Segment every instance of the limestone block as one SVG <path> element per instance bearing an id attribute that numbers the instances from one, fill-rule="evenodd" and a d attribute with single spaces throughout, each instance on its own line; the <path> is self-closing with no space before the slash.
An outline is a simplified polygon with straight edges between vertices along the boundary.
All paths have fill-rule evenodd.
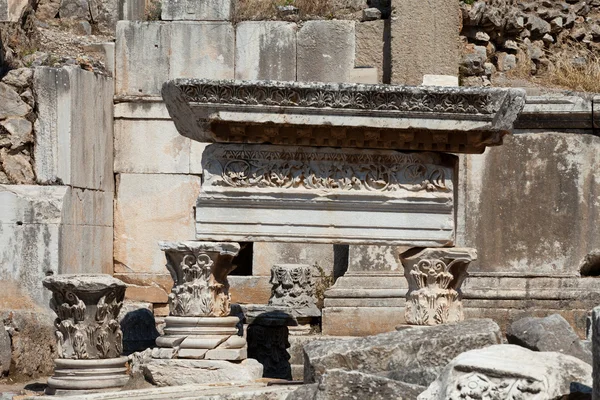
<path id="1" fill-rule="evenodd" d="M 355 44 L 355 67 L 359 68 L 366 67 L 377 68 L 377 83 L 383 83 L 383 76 L 386 69 L 384 53 L 385 45 L 390 40 L 389 33 L 385 28 L 385 24 L 390 22 L 383 20 L 377 20 L 375 21 L 363 22 L 355 24 L 356 35 Z"/>
<path id="2" fill-rule="evenodd" d="M 592 354 L 586 349 L 576 333 L 567 321 L 561 315 L 554 314 L 544 318 L 528 317 L 515 321 L 507 329 L 506 335 L 509 343 L 522 346 L 534 351 L 551 352 L 557 352 L 570 355 L 590 364 L 592 364 Z"/>
<path id="3" fill-rule="evenodd" d="M 425 386 L 434 380 L 448 362 L 461 353 L 500 343 L 501 335 L 499 327 L 491 320 L 469 320 L 458 324 L 429 327 L 413 327 L 397 331 L 359 338 L 309 342 L 304 346 L 305 358 L 305 383 L 316 382 L 329 370 L 339 368 L 356 369 L 366 373 L 375 374 L 412 384 Z"/>
<path id="4" fill-rule="evenodd" d="M 426 74 L 423 76 L 423 80 L 422 84 L 425 86 L 448 86 L 450 87 L 459 86 L 458 76 L 444 75 L 436 75 Z"/>
<path id="5" fill-rule="evenodd" d="M 596 171 L 600 168 L 599 160 L 594 149 L 600 145 L 600 138 L 590 135 L 559 133 L 548 131 L 531 131 L 506 137 L 503 147 L 491 149 L 486 154 L 476 157 L 466 156 L 461 160 L 459 198 L 465 207 L 459 207 L 458 221 L 465 221 L 457 230 L 457 244 L 478 249 L 481 257 L 470 266 L 470 271 L 499 276 L 510 274 L 557 276 L 577 276 L 581 273 L 590 275 L 590 267 L 579 271 L 586 256 L 598 248 L 597 244 L 600 240 L 600 227 L 591 216 L 600 214 L 600 206 L 596 194 L 600 189 Z M 551 211 L 552 218 L 547 217 Z"/>
<path id="6" fill-rule="evenodd" d="M 391 20 L 391 61 L 392 65 L 391 82 L 395 84 L 420 85 L 423 80 L 423 75 L 428 74 L 458 76 L 460 55 L 459 44 L 459 34 L 461 26 L 460 7 L 454 0 L 437 0 L 415 7 L 409 2 L 398 0 L 392 0 L 392 6 L 395 10 L 395 14 Z"/>
<path id="7" fill-rule="evenodd" d="M 116 94 L 135 96 L 160 96 L 161 86 L 169 79 L 191 77 L 200 77 L 214 79 L 232 79 L 234 75 L 234 50 L 235 34 L 231 23 L 203 22 L 175 22 L 171 23 L 155 22 L 137 22 L 121 21 L 117 24 L 116 39 Z"/>
<path id="8" fill-rule="evenodd" d="M 80 188 L 113 191 L 113 126 L 112 115 L 113 79 L 86 71 L 78 67 L 65 67 L 61 68 L 37 67 L 34 72 L 34 89 L 37 94 L 38 108 L 38 118 L 35 127 L 35 148 L 34 155 L 37 180 L 41 184 L 58 183 L 72 185 Z"/>
<path id="9" fill-rule="evenodd" d="M 8 375 L 11 363 L 12 357 L 11 339 L 6 329 L 0 329 L 0 375 L 4 376 Z"/>
<path id="10" fill-rule="evenodd" d="M 71 188 L 67 193 L 64 199 L 65 203 L 62 214 L 62 222 L 67 225 L 81 225 L 105 227 L 113 227 L 113 200 L 114 194 L 110 192 L 91 190 L 84 190 L 77 188 Z"/>
<path id="11" fill-rule="evenodd" d="M 167 81 L 169 74 L 169 63 L 168 56 L 170 48 L 170 44 L 168 32 L 170 28 L 159 22 L 141 22 L 119 21 L 116 28 L 115 71 L 115 95 L 134 95 L 139 96 L 158 95 L 163 82 Z"/>
<path id="12" fill-rule="evenodd" d="M 235 78 L 241 80 L 269 80 L 296 81 L 296 40 L 297 24 L 278 21 L 247 21 L 236 25 Z"/>
<path id="13" fill-rule="evenodd" d="M 184 78 L 233 79 L 234 75 L 235 41 L 235 31 L 231 23 L 219 22 L 179 22 L 170 24 L 169 79 Z M 191 3 L 205 3 L 192 0 L 187 0 Z"/>
<path id="14" fill-rule="evenodd" d="M 158 246 L 158 240 L 178 240 L 186 238 L 194 239 L 194 205 L 200 190 L 200 177 L 187 175 L 155 174 L 119 174 L 117 181 L 115 212 L 115 271 L 133 273 L 164 273 L 164 255 Z"/>
<path id="15" fill-rule="evenodd" d="M 443 370 L 440 375 L 425 392 L 418 396 L 418 400 L 442 400 L 458 398 L 498 398 L 502 399 L 536 397 L 543 399 L 576 398 L 590 392 L 592 381 L 591 376 L 592 368 L 584 362 L 573 357 L 553 352 L 536 352 L 514 345 L 496 345 L 485 348 L 468 351 L 453 359 Z"/>
<path id="16" fill-rule="evenodd" d="M 4 83 L 0 82 L 0 96 L 3 100 L 0 106 L 0 120 L 9 117 L 22 117 L 27 115 L 31 111 L 31 107 L 24 102 L 16 91 L 8 85 Z"/>
<path id="17" fill-rule="evenodd" d="M 144 375 L 147 380 L 157 386 L 170 386 L 224 382 L 236 382 L 251 381 L 262 378 L 263 367 L 256 360 L 250 359 L 243 360 L 239 363 L 217 360 L 190 360 L 174 359 L 168 360 L 154 359 L 141 366 Z"/>
<path id="18" fill-rule="evenodd" d="M 393 331 L 397 325 L 405 324 L 404 313 L 404 307 L 380 307 L 358 306 L 362 301 L 354 307 L 334 307 L 326 306 L 322 311 L 322 331 L 324 335 L 339 336 L 360 336 L 373 335 Z"/>
<path id="19" fill-rule="evenodd" d="M 195 141 L 191 141 L 190 150 L 190 157 L 189 174 L 197 174 L 199 175 L 203 173 L 202 160 L 202 155 L 205 149 L 208 144 Z"/>
<path id="20" fill-rule="evenodd" d="M 61 261 L 59 265 L 59 273 L 65 274 L 67 273 L 74 274 L 97 273 L 112 274 L 113 270 L 113 264 L 112 260 L 113 248 L 112 240 L 113 236 L 113 228 L 109 226 L 62 225 L 61 224 L 60 229 L 61 246 L 59 255 Z"/>
<path id="21" fill-rule="evenodd" d="M 180 135 L 171 121 L 163 120 L 127 120 L 115 120 L 115 162 L 114 167 L 116 173 L 165 173 L 186 174 L 190 172 L 190 140 Z"/>
<path id="22" fill-rule="evenodd" d="M 597 400 L 600 399 L 600 307 L 593 308 L 592 317 L 592 343 L 593 365 L 593 400 Z"/>
<path id="23" fill-rule="evenodd" d="M 307 21 L 298 32 L 297 57 L 297 80 L 303 82 L 348 82 L 352 70 L 355 64 L 355 21 Z"/>
<path id="24" fill-rule="evenodd" d="M 378 68 L 354 68 L 351 72 L 349 78 L 349 82 L 354 83 L 371 84 L 375 84 L 379 83 L 378 72 Z"/>
<path id="25" fill-rule="evenodd" d="M 318 264 L 327 275 L 332 275 L 334 268 L 335 257 L 334 250 L 334 246 L 329 244 L 305 244 L 287 243 L 287 244 L 263 242 L 254 242 L 253 249 L 252 271 L 254 276 L 271 276 L 271 270 L 274 264 L 304 264 L 313 265 Z"/>
<path id="26" fill-rule="evenodd" d="M 204 0 L 200 1 L 196 0 L 161 0 L 162 8 L 161 18 L 163 21 L 182 20 L 211 21 L 226 21 L 231 19 L 231 14 L 233 10 L 233 0 Z"/>

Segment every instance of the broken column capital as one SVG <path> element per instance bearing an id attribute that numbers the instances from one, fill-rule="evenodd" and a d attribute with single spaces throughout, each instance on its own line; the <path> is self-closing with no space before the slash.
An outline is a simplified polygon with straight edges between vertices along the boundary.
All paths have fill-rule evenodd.
<path id="1" fill-rule="evenodd" d="M 405 270 L 405 276 L 410 286 L 406 297 L 405 318 L 407 323 L 413 325 L 434 325 L 462 321 L 464 318 L 460 288 L 467 275 L 467 269 L 470 263 L 478 258 L 476 249 L 466 248 L 413 248 L 401 254 L 400 258 Z"/>

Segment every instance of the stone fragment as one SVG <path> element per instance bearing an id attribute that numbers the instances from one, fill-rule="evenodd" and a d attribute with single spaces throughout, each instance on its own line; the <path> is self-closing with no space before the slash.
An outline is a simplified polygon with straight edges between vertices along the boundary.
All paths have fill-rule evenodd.
<path id="1" fill-rule="evenodd" d="M 554 41 L 555 41 L 553 36 L 549 34 L 545 34 L 542 39 L 545 43 L 554 43 Z"/>
<path id="2" fill-rule="evenodd" d="M 13 154 L 10 153 L 4 148 L 0 150 L 0 164 L 11 182 L 17 184 L 33 184 L 35 181 L 35 175 L 32 167 L 30 158 L 21 153 Z"/>
<path id="3" fill-rule="evenodd" d="M 530 15 L 527 20 L 526 27 L 531 33 L 533 37 L 541 38 L 545 34 L 551 32 L 551 25 L 547 22 L 541 18 L 534 15 Z"/>
<path id="4" fill-rule="evenodd" d="M 0 126 L 4 128 L 10 135 L 11 148 L 14 149 L 18 148 L 22 146 L 33 142 L 33 138 L 32 131 L 33 127 L 30 121 L 24 118 L 16 117 L 12 117 L 0 122 Z"/>
<path id="5" fill-rule="evenodd" d="M 472 350 L 459 355 L 445 367 L 438 378 L 419 396 L 417 400 L 442 400 L 467 398 L 490 399 L 523 399 L 527 398 L 552 399 L 575 398 L 591 392 L 592 381 L 591 376 L 592 370 L 591 366 L 573 357 L 553 352 L 536 352 L 514 345 L 495 345 L 482 349 Z"/>
<path id="6" fill-rule="evenodd" d="M 94 20 L 97 15 L 98 9 L 96 2 L 93 0 L 61 0 L 59 10 L 60 18 L 66 18 L 88 20 Z"/>
<path id="7" fill-rule="evenodd" d="M 33 70 L 30 68 L 20 68 L 11 70 L 2 78 L 2 82 L 11 86 L 19 88 L 24 88 L 31 85 L 33 77 Z"/>
<path id="8" fill-rule="evenodd" d="M 238 363 L 216 360 L 200 360 L 174 359 L 168 360 L 154 359 L 140 366 L 146 379 L 151 383 L 158 386 L 174 386 L 192 384 L 202 384 L 206 383 L 251 381 L 262 378 L 263 366 L 255 360 L 251 359 L 247 359 Z"/>
<path id="9" fill-rule="evenodd" d="M 41 21 L 46 21 L 52 19 L 56 17 L 58 13 L 60 8 L 61 0 L 39 0 L 37 8 L 35 14 L 37 19 Z"/>
<path id="10" fill-rule="evenodd" d="M 377 83 L 383 83 L 383 75 L 386 68 L 384 65 L 384 52 L 386 40 L 385 39 L 386 32 L 385 27 L 385 21 L 381 20 L 365 22 L 355 24 L 355 66 L 358 68 L 377 68 Z"/>
<path id="11" fill-rule="evenodd" d="M 305 368 L 304 378 L 307 383 L 318 381 L 328 370 L 342 368 L 383 376 L 408 383 L 425 386 L 432 382 L 442 370 L 444 365 L 459 354 L 469 350 L 501 343 L 501 334 L 498 325 L 491 320 L 469 320 L 456 324 L 441 325 L 432 327 L 412 327 L 398 331 L 360 338 L 346 339 L 334 339 L 326 341 L 314 341 L 304 345 L 305 359 Z"/>
<path id="12" fill-rule="evenodd" d="M 498 52 L 497 54 L 496 52 L 497 62 L 497 66 L 499 71 L 504 72 L 508 71 L 516 67 L 516 61 L 517 63 L 516 56 L 513 54 L 509 54 L 502 52 Z"/>
<path id="13" fill-rule="evenodd" d="M 600 307 L 595 307 L 592 312 L 591 322 L 592 338 L 593 370 L 593 400 L 600 398 Z"/>
<path id="14" fill-rule="evenodd" d="M 460 10 L 458 4 L 451 0 L 437 0 L 424 3 L 422 1 L 417 8 L 412 2 L 401 0 L 393 0 L 392 5 L 395 10 L 395 18 L 391 18 L 391 83 L 396 84 L 418 85 L 422 82 L 424 74 L 445 75 L 458 76 L 460 57 L 459 39 L 460 27 Z"/>
<path id="15" fill-rule="evenodd" d="M 355 41 L 355 21 L 307 21 L 298 32 L 297 41 L 297 80 L 303 82 L 348 82 L 350 74 L 354 67 Z"/>
<path id="16" fill-rule="evenodd" d="M 0 102 L 0 119 L 4 119 L 8 117 L 24 117 L 31 111 L 31 107 L 23 101 L 17 92 L 10 86 L 0 81 L 0 99 L 3 99 Z"/>
<path id="17" fill-rule="evenodd" d="M 0 376 L 4 376 L 8 375 L 11 363 L 12 357 L 12 353 L 11 340 L 9 334 L 2 324 L 0 326 Z"/>
<path id="18" fill-rule="evenodd" d="M 310 265 L 296 264 L 277 264 L 272 267 L 271 274 L 272 293 L 268 304 L 272 306 L 279 306 L 290 307 L 294 309 L 311 309 L 316 308 L 316 298 L 314 293 L 316 284 L 314 275 L 317 273 L 316 269 Z"/>
<path id="19" fill-rule="evenodd" d="M 483 73 L 484 69 L 483 67 L 486 60 L 486 57 L 479 52 L 474 52 L 472 53 L 468 53 L 463 55 L 460 66 L 460 72 L 461 76 L 477 76 Z"/>
<path id="20" fill-rule="evenodd" d="M 291 5 L 286 5 L 288 6 L 277 6 L 277 8 L 278 12 L 281 17 L 287 17 L 291 16 L 296 15 L 299 13 L 299 8 L 296 7 Z"/>
<path id="21" fill-rule="evenodd" d="M 563 317 L 558 314 L 554 314 L 544 318 L 530 317 L 520 319 L 514 322 L 507 328 L 506 335 L 509 343 L 522 346 L 531 350 L 543 352 L 557 352 L 573 356 L 592 365 L 592 354 L 588 352 L 571 326 Z"/>
<path id="22" fill-rule="evenodd" d="M 29 3 L 29 0 L 4 0 L 0 2 L 0 22 L 16 23 L 20 21 Z"/>
<path id="23" fill-rule="evenodd" d="M 381 19 L 382 15 L 382 12 L 377 8 L 365 8 L 367 9 L 363 9 L 362 16 L 362 20 L 365 21 L 369 21 Z"/>
<path id="24" fill-rule="evenodd" d="M 236 27 L 235 60 L 235 78 L 242 80 L 271 80 L 292 81 L 296 80 L 296 42 L 297 24 L 278 21 L 247 21 L 239 23 Z"/>
<path id="25" fill-rule="evenodd" d="M 314 386 L 307 385 L 288 395 L 287 400 L 306 400 L 310 399 L 321 400 L 354 400 L 358 399 L 381 400 L 395 399 L 398 400 L 409 400 L 416 399 L 419 394 L 425 390 L 424 386 L 408 384 L 403 382 L 386 378 L 381 376 L 363 373 L 358 371 L 349 371 L 341 369 L 334 369 L 326 372 L 318 385 Z"/>
<path id="26" fill-rule="evenodd" d="M 35 105 L 35 98 L 31 90 L 30 89 L 26 89 L 23 93 L 20 94 L 21 99 L 23 99 L 29 106 L 33 108 Z"/>

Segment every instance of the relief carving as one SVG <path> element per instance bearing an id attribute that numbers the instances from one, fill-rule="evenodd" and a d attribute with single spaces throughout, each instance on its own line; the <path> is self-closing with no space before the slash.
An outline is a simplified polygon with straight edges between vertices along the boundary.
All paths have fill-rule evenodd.
<path id="1" fill-rule="evenodd" d="M 45 278 L 43 285 L 52 291 L 50 306 L 58 316 L 55 322 L 58 354 L 60 359 L 103 359 L 120 357 L 123 349 L 122 344 L 122 333 L 118 319 L 119 313 L 122 306 L 126 287 L 124 283 L 109 276 L 99 275 L 95 276 L 91 275 L 61 275 L 61 276 Z"/>
<path id="2" fill-rule="evenodd" d="M 537 381 L 532 379 L 518 378 L 490 378 L 483 374 L 474 372 L 466 375 L 458 381 L 456 387 L 450 395 L 449 400 L 539 400 L 543 399 L 539 395 L 547 390 L 543 382 Z"/>
<path id="3" fill-rule="evenodd" d="M 407 323 L 413 325 L 435 325 L 461 321 L 464 319 L 461 297 L 460 287 L 467 275 L 467 269 L 470 262 L 476 259 L 476 250 L 470 249 L 449 248 L 451 249 L 412 249 L 400 255 L 405 271 L 405 276 L 409 284 L 409 290 L 406 296 L 405 317 Z"/>
<path id="4" fill-rule="evenodd" d="M 313 277 L 313 269 L 310 265 L 292 264 L 282 264 L 280 265 L 274 265 L 271 270 L 271 276 L 272 292 L 268 304 L 274 306 L 278 306 L 289 307 L 297 309 L 304 308 L 316 308 L 316 299 L 314 294 L 315 284 Z"/>

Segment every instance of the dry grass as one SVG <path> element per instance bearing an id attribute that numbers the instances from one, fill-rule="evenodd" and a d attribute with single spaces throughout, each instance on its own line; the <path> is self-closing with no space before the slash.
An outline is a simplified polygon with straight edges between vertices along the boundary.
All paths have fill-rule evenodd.
<path id="1" fill-rule="evenodd" d="M 299 13 L 297 19 L 301 20 L 338 18 L 349 14 L 356 11 L 345 7 L 344 1 L 336 0 L 238 0 L 235 7 L 233 20 L 237 22 L 248 20 L 272 20 L 281 18 L 278 11 L 278 6 L 293 6 L 299 9 Z"/>
<path id="2" fill-rule="evenodd" d="M 551 63 L 547 71 L 542 78 L 550 84 L 556 85 L 577 91 L 594 92 L 600 92 L 600 54 L 583 47 L 575 50 L 554 55 L 550 58 Z M 577 63 L 575 57 L 585 59 L 585 63 Z"/>

